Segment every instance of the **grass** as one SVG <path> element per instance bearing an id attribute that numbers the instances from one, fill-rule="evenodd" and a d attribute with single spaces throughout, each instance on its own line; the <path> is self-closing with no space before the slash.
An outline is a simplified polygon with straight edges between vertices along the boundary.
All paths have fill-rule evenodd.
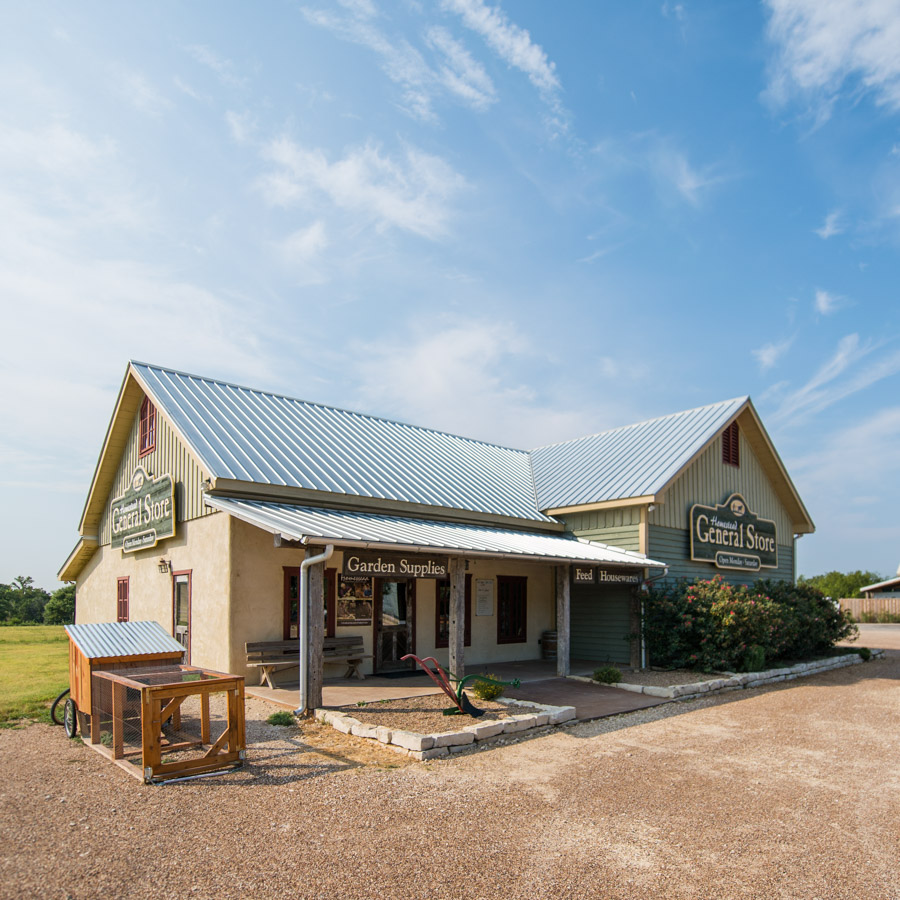
<path id="1" fill-rule="evenodd" d="M 50 723 L 49 708 L 54 698 L 68 686 L 68 638 L 62 626 L 2 626 L 0 630 L 0 727 L 13 727 L 23 718 Z"/>

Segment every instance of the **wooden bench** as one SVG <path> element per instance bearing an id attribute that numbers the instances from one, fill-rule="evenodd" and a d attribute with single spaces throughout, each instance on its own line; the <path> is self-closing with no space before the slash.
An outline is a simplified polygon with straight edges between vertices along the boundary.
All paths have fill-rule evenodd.
<path id="1" fill-rule="evenodd" d="M 245 647 L 248 666 L 260 669 L 260 685 L 267 683 L 270 688 L 276 689 L 271 676 L 277 671 L 299 666 L 299 649 L 297 639 L 285 641 L 272 641 L 246 642 Z M 361 680 L 365 677 L 359 667 L 364 660 L 372 658 L 371 655 L 365 654 L 362 635 L 348 637 L 325 637 L 323 648 L 323 662 L 328 663 L 347 663 L 347 669 L 344 677 L 355 677 Z"/>

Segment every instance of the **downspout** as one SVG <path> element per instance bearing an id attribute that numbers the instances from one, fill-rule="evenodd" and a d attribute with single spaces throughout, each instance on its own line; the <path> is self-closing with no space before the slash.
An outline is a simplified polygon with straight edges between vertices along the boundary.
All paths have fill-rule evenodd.
<path id="1" fill-rule="evenodd" d="M 298 601 L 299 663 L 300 668 L 299 683 L 299 696 L 300 706 L 293 712 L 299 716 L 305 714 L 308 704 L 307 698 L 308 688 L 307 682 L 308 652 L 308 588 L 307 569 L 312 565 L 329 560 L 334 552 L 334 544 L 329 544 L 321 554 L 304 559 L 301 563 L 298 590 L 299 595 Z"/>
<path id="2" fill-rule="evenodd" d="M 660 579 L 665 578 L 669 571 L 669 567 L 665 566 L 663 572 L 659 575 L 644 580 L 641 586 L 642 590 L 641 603 L 641 668 L 645 670 L 647 666 L 646 649 L 646 645 L 643 626 L 644 622 L 645 607 L 644 602 L 644 595 L 648 590 L 648 585 L 653 582 Z"/>

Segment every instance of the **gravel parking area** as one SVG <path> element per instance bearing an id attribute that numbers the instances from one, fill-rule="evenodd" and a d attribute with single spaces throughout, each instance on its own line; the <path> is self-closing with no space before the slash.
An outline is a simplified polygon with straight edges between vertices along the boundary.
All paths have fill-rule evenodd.
<path id="1" fill-rule="evenodd" d="M 390 750 L 319 726 L 283 729 L 263 724 L 270 709 L 259 701 L 247 702 L 248 736 L 254 742 L 245 769 L 224 776 L 163 786 L 142 786 L 88 748 L 66 740 L 61 729 L 40 725 L 0 732 L 0 757 L 4 761 L 0 803 L 0 895 L 4 898 L 315 898 L 529 898 L 540 897 L 675 898 L 900 898 L 900 765 L 896 748 L 900 724 L 900 653 L 892 652 L 885 659 L 752 691 L 668 704 L 531 738 L 514 736 L 503 746 L 428 763 L 411 764 Z"/>

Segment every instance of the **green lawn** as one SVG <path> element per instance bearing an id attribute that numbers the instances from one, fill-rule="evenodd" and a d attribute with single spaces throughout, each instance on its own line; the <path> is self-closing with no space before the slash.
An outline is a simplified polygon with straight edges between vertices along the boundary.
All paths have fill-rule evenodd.
<path id="1" fill-rule="evenodd" d="M 49 707 L 54 698 L 68 686 L 68 638 L 62 626 L 2 626 L 0 630 L 0 727 L 10 727 L 23 717 L 49 722 Z"/>

